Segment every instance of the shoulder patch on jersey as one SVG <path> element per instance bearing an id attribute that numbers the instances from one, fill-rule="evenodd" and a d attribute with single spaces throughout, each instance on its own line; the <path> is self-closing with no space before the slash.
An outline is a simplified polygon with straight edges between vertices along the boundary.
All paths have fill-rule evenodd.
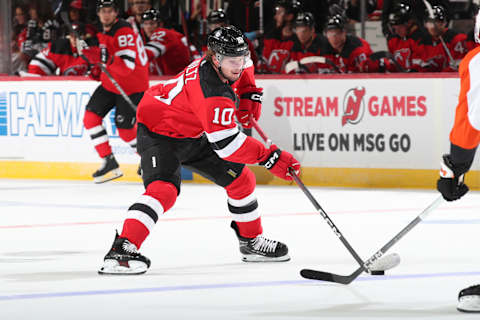
<path id="1" fill-rule="evenodd" d="M 229 85 L 222 82 L 218 76 L 211 63 L 206 61 L 200 65 L 199 70 L 199 79 L 201 88 L 205 98 L 214 97 L 225 97 L 231 99 L 234 103 L 236 100 L 235 94 L 232 89 Z"/>
<path id="2" fill-rule="evenodd" d="M 73 52 L 69 40 L 65 38 L 60 38 L 52 43 L 51 47 L 50 52 L 56 54 L 62 54 L 73 55 Z"/>

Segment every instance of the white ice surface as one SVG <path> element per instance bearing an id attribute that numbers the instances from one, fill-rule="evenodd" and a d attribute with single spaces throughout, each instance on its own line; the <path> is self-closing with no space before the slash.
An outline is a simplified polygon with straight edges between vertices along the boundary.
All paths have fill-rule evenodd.
<path id="1" fill-rule="evenodd" d="M 298 187 L 258 187 L 257 192 L 265 236 L 285 242 L 289 247 L 292 261 L 284 263 L 241 263 L 237 240 L 229 226 L 230 221 L 223 189 L 212 185 L 185 184 L 174 208 L 159 219 L 157 226 L 141 248 L 141 252 L 152 260 L 152 266 L 144 276 L 99 276 L 96 272 L 113 241 L 115 228 L 120 230 L 126 210 L 144 190 L 141 184 L 112 182 L 101 185 L 85 182 L 0 180 L 0 320 L 41 319 L 136 319 L 242 319 L 479 319 L 479 315 L 463 314 L 456 311 L 457 294 L 460 289 L 480 281 L 479 227 L 480 219 L 480 193 L 471 192 L 459 201 L 442 205 L 390 250 L 400 254 L 402 263 L 382 277 L 364 274 L 348 286 L 302 279 L 299 274 L 301 268 L 310 268 L 343 274 L 351 273 L 359 266 Z M 313 194 L 349 242 L 365 260 L 372 255 L 415 217 L 439 195 L 436 191 L 310 188 Z"/>

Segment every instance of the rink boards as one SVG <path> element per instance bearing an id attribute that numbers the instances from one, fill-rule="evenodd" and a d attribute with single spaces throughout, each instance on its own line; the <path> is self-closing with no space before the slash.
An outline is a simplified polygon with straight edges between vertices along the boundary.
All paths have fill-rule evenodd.
<path id="1" fill-rule="evenodd" d="M 458 97 L 459 79 L 455 74 L 423 74 L 419 75 L 396 75 L 296 76 L 292 77 L 272 76 L 259 76 L 257 82 L 264 90 L 262 116 L 259 122 L 263 129 L 278 146 L 293 153 L 303 166 L 302 179 L 308 185 L 328 186 L 433 188 L 437 177 L 440 157 L 449 150 L 448 135 L 452 125 Z M 24 79 L 4 77 L 0 80 L 0 178 L 83 179 L 89 180 L 91 173 L 99 167 L 99 160 L 82 123 L 85 106 L 98 83 L 71 77 L 60 78 Z M 140 181 L 136 174 L 139 156 L 118 137 L 112 113 L 104 121 L 113 150 L 125 174 L 123 180 Z M 259 183 L 284 184 L 284 182 L 273 178 L 265 169 L 253 166 Z M 467 174 L 467 182 L 474 188 L 480 188 L 477 171 Z M 184 180 L 204 182 L 203 178 L 185 171 Z M 478 170 L 480 166 L 476 162 L 472 170 Z M 153 80 L 152 85 L 162 80 Z"/>

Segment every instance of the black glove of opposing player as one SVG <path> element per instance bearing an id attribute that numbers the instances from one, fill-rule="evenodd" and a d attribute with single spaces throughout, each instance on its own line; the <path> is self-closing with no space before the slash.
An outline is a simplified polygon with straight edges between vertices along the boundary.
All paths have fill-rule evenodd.
<path id="1" fill-rule="evenodd" d="M 459 199 L 466 194 L 469 190 L 468 186 L 463 182 L 464 178 L 464 174 L 468 171 L 468 167 L 464 165 L 454 165 L 451 160 L 450 155 L 446 154 L 447 155 L 443 155 L 442 160 L 440 172 L 440 178 L 437 182 L 437 189 L 442 195 L 445 200 L 450 201 L 458 200 Z"/>

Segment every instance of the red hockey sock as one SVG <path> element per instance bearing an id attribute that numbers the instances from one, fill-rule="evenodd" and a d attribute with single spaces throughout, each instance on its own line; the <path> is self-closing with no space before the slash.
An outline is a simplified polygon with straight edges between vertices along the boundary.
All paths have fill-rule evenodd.
<path id="1" fill-rule="evenodd" d="M 84 125 L 88 132 L 91 138 L 95 148 L 100 157 L 103 158 L 111 154 L 112 154 L 111 146 L 109 145 L 108 136 L 106 131 L 102 124 L 102 118 L 98 115 L 92 112 L 87 110 L 85 113 L 83 121 Z"/>
<path id="2" fill-rule="evenodd" d="M 254 238 L 260 234 L 262 234 L 263 230 L 261 223 L 261 217 L 260 217 L 255 220 L 247 222 L 234 222 L 237 224 L 239 231 L 240 236 L 247 238 Z"/>
<path id="3" fill-rule="evenodd" d="M 126 219 L 123 225 L 123 229 L 120 237 L 126 238 L 131 242 L 139 249 L 142 244 L 146 238 L 149 234 L 149 231 L 144 224 L 137 220 L 133 219 Z"/>
<path id="4" fill-rule="evenodd" d="M 137 126 L 135 123 L 135 125 L 133 128 L 127 129 L 118 128 L 118 132 L 121 139 L 133 147 L 132 145 L 133 143 L 136 147 L 136 138 L 137 130 Z"/>
<path id="5" fill-rule="evenodd" d="M 234 206 L 240 207 L 249 205 L 252 199 L 256 201 L 256 199 L 253 194 L 256 187 L 255 176 L 251 170 L 247 167 L 245 167 L 240 176 L 235 179 L 232 183 L 225 188 L 230 199 L 234 200 L 237 202 Z M 238 227 L 240 235 L 247 238 L 253 238 L 262 233 L 263 231 L 261 223 L 261 218 L 258 214 L 252 215 L 253 212 L 249 214 L 252 221 L 246 221 L 240 222 L 235 220 L 240 220 L 241 214 L 232 214 L 234 220 Z"/>
<path id="6" fill-rule="evenodd" d="M 167 211 L 172 207 L 176 200 L 178 191 L 174 185 L 170 183 L 162 181 L 154 181 L 148 185 L 146 191 L 130 208 L 127 214 L 132 214 L 125 220 L 122 232 L 120 236 L 127 239 L 131 242 L 139 249 L 140 247 L 155 225 L 159 216 Z"/>

